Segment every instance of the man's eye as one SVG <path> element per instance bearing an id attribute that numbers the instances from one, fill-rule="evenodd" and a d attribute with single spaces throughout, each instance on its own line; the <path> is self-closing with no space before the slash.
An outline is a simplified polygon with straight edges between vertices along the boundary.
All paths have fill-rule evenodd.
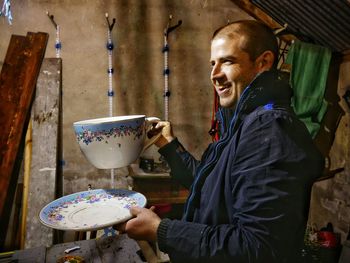
<path id="1" fill-rule="evenodd" d="M 229 60 L 225 60 L 223 63 L 223 64 L 228 65 L 229 65 L 233 64 L 233 61 Z"/>

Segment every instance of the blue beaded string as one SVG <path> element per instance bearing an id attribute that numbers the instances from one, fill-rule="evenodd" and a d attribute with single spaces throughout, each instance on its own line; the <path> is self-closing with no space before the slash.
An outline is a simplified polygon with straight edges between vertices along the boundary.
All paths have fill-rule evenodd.
<path id="1" fill-rule="evenodd" d="M 163 72 L 163 75 L 170 75 L 170 69 L 169 68 L 165 68 Z"/>
<path id="2" fill-rule="evenodd" d="M 107 41 L 106 46 L 108 58 L 108 67 L 107 71 L 108 77 L 108 89 L 107 93 L 109 106 L 109 116 L 112 117 L 113 115 L 113 99 L 114 95 L 113 84 L 113 77 L 114 71 L 113 66 L 113 62 L 112 57 L 113 59 L 113 53 L 114 45 L 112 39 L 111 34 L 115 21 L 114 17 L 113 20 L 112 25 L 109 20 L 108 13 L 105 14 L 105 15 L 107 23 Z M 111 169 L 111 187 L 113 190 L 114 186 L 114 169 Z"/>
<path id="3" fill-rule="evenodd" d="M 12 21 L 13 19 L 12 15 L 11 8 L 10 0 L 4 0 L 2 8 L 0 11 L 0 16 L 4 16 L 7 17 L 8 22 L 11 26 L 12 25 Z"/>
<path id="4" fill-rule="evenodd" d="M 165 95 L 167 94 L 171 94 L 169 92 L 169 81 L 168 83 L 170 71 L 168 67 L 168 58 L 169 48 L 167 40 L 168 40 L 168 31 L 167 33 L 168 25 L 164 33 L 164 45 L 163 49 L 164 59 L 164 68 L 163 72 L 164 78 L 164 120 L 167 121 L 168 121 L 169 117 L 169 96 Z M 170 16 L 169 21 L 171 18 Z"/>
<path id="5" fill-rule="evenodd" d="M 55 16 L 51 15 L 50 14 L 47 10 L 46 12 L 47 16 L 48 16 L 56 30 L 55 46 L 56 58 L 60 58 L 61 57 L 61 53 L 62 45 L 60 39 L 60 26 L 55 22 L 54 17 Z"/>
<path id="6" fill-rule="evenodd" d="M 57 25 L 56 30 L 55 48 L 56 54 L 56 58 L 60 58 L 61 56 L 61 51 L 62 45 L 60 39 L 60 27 L 61 26 Z"/>
<path id="7" fill-rule="evenodd" d="M 113 86 L 113 75 L 114 71 L 112 65 L 113 51 L 114 47 L 111 36 L 111 32 L 109 28 L 108 27 L 107 36 L 107 42 L 106 46 L 108 55 L 108 67 L 107 71 L 108 75 L 108 92 L 107 92 L 109 103 L 109 116 L 112 117 L 113 115 L 113 99 L 114 95 Z"/>
<path id="8" fill-rule="evenodd" d="M 164 80 L 164 95 L 163 93 L 164 101 L 164 120 L 168 122 L 169 116 L 169 98 L 171 94 L 169 90 L 169 80 L 170 70 L 168 66 L 168 56 L 170 48 L 169 49 L 168 41 L 168 37 L 169 33 L 181 25 L 182 21 L 180 19 L 178 23 L 178 24 L 174 26 L 170 26 L 170 23 L 172 19 L 172 15 L 170 15 L 169 18 L 168 23 L 164 31 L 164 45 L 162 51 L 164 55 L 164 68 L 163 72 Z"/>

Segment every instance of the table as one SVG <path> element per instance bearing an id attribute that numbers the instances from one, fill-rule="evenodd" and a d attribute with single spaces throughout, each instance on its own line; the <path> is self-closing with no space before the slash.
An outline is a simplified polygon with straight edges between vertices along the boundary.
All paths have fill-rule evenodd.
<path id="1" fill-rule="evenodd" d="M 26 263 L 56 263 L 61 258 L 67 255 L 73 255 L 82 257 L 85 263 L 110 263 L 114 262 L 123 263 L 144 263 L 143 258 L 143 254 L 137 242 L 129 238 L 124 234 L 110 237 L 103 237 L 98 239 L 94 239 L 65 243 L 54 245 L 48 248 L 43 246 L 30 249 L 15 251 L 11 258 L 11 262 Z M 67 254 L 64 251 L 79 245 L 80 248 Z"/>

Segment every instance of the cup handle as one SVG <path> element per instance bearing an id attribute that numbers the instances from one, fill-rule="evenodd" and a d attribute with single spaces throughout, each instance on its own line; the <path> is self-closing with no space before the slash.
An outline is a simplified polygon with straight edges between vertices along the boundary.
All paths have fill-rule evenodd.
<path id="1" fill-rule="evenodd" d="M 149 139 L 148 139 L 147 135 L 147 131 L 150 125 L 151 124 L 156 123 L 160 121 L 160 119 L 156 117 L 146 117 L 145 119 L 146 123 L 145 128 L 146 126 L 146 137 L 144 145 L 142 150 L 141 153 L 145 151 L 147 149 L 157 141 L 161 135 L 161 132 L 154 136 Z"/>

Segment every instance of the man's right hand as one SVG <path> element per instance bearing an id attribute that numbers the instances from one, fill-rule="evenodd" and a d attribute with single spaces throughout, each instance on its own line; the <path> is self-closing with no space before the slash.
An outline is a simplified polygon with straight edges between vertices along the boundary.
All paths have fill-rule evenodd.
<path id="1" fill-rule="evenodd" d="M 174 140 L 175 138 L 173 134 L 172 129 L 170 122 L 166 121 L 159 121 L 156 125 L 152 127 L 150 131 L 149 130 L 148 135 L 154 136 L 159 133 L 161 133 L 161 135 L 158 140 L 154 143 L 156 146 L 160 148 Z"/>

